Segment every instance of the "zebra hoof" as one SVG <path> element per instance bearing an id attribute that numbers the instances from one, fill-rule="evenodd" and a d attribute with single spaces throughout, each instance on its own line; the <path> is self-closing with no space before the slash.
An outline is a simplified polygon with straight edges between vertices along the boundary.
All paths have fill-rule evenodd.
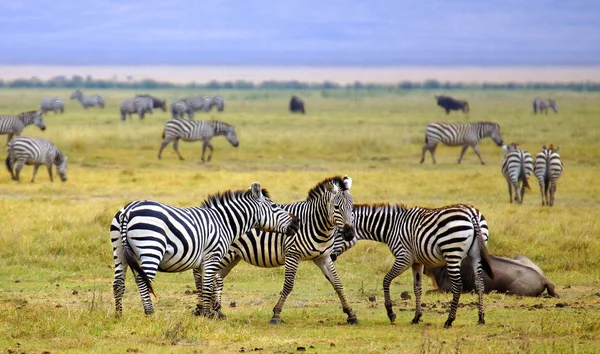
<path id="1" fill-rule="evenodd" d="M 282 323 L 281 319 L 279 318 L 275 318 L 275 317 L 273 318 L 268 322 L 272 325 L 278 325 Z"/>
<path id="2" fill-rule="evenodd" d="M 392 312 L 393 313 L 388 313 L 388 317 L 391 323 L 394 323 L 396 319 L 396 314 Z"/>
<path id="3" fill-rule="evenodd" d="M 347 323 L 351 325 L 358 325 L 359 323 L 357 318 L 356 317 L 352 317 L 347 319 Z"/>

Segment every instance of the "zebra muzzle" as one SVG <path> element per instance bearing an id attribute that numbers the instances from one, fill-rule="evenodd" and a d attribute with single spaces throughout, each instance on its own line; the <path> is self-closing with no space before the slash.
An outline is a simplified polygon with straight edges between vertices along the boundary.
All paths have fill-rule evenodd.
<path id="1" fill-rule="evenodd" d="M 355 237 L 355 231 L 353 226 L 351 225 L 346 224 L 343 229 L 342 231 L 342 235 L 345 241 L 352 241 Z"/>

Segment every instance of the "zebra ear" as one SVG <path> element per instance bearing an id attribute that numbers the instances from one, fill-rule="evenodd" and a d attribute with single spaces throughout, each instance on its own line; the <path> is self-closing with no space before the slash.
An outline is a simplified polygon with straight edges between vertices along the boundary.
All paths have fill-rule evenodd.
<path id="1" fill-rule="evenodd" d="M 558 145 L 554 150 L 554 152 L 558 152 L 558 151 L 560 147 Z"/>
<path id="2" fill-rule="evenodd" d="M 259 183 L 257 182 L 256 182 L 252 184 L 250 188 L 251 191 L 253 196 L 257 198 L 262 198 L 262 189 Z"/>
<path id="3" fill-rule="evenodd" d="M 346 175 L 347 176 L 344 176 L 343 180 L 345 185 L 348 190 L 350 190 L 352 185 L 352 179 Z"/>
<path id="4" fill-rule="evenodd" d="M 335 183 L 331 182 L 326 185 L 327 192 L 328 190 L 330 193 L 337 194 L 339 190 L 339 188 Z"/>

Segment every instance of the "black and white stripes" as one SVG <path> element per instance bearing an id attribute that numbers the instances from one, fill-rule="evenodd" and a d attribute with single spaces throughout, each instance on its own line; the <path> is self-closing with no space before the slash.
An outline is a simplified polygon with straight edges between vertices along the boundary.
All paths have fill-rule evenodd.
<path id="1" fill-rule="evenodd" d="M 103 94 L 97 94 L 86 96 L 83 92 L 79 90 L 75 90 L 70 97 L 71 100 L 76 99 L 79 101 L 84 109 L 97 106 L 104 109 L 105 103 Z"/>
<path id="2" fill-rule="evenodd" d="M 507 146 L 502 146 L 505 150 L 505 157 L 501 169 L 502 173 L 506 180 L 508 185 L 510 204 L 513 200 L 513 190 L 515 194 L 514 200 L 520 204 L 523 200 L 526 188 L 530 189 L 528 181 L 529 177 L 533 171 L 533 159 L 530 153 L 524 150 L 519 149 L 517 144 L 512 143 Z"/>
<path id="3" fill-rule="evenodd" d="M 43 98 L 40 104 L 40 112 L 43 114 L 48 113 L 46 112 L 52 111 L 56 114 L 57 113 L 63 113 L 64 111 L 64 104 L 61 98 L 57 97 L 45 97 L 47 98 Z"/>
<path id="4" fill-rule="evenodd" d="M 223 255 L 227 253 L 232 242 L 238 237 L 251 229 L 256 228 L 293 235 L 297 229 L 296 218 L 269 199 L 268 193 L 262 190 L 258 183 L 253 183 L 249 190 L 229 191 L 211 196 L 198 207 L 181 208 L 153 201 L 145 200 L 131 202 L 117 212 L 110 225 L 110 230 L 115 266 L 115 275 L 113 286 L 116 312 L 119 317 L 122 312 L 122 299 L 125 289 L 125 276 L 128 266 L 134 272 L 146 315 L 155 311 L 149 295 L 153 292 L 151 283 L 158 271 L 165 272 L 180 272 L 192 269 L 203 274 L 203 282 L 195 315 L 211 316 L 211 300 L 216 271 Z"/>
<path id="5" fill-rule="evenodd" d="M 54 144 L 44 139 L 39 138 L 17 137 L 9 144 L 8 155 L 6 159 L 6 165 L 10 173 L 13 180 L 19 181 L 19 175 L 21 170 L 25 164 L 34 166 L 33 175 L 31 182 L 34 182 L 38 169 L 40 165 L 46 165 L 49 175 L 51 181 L 53 182 L 52 165 L 55 165 L 58 174 L 62 182 L 67 181 L 66 166 L 67 159 Z"/>
<path id="6" fill-rule="evenodd" d="M 563 164 L 560 156 L 558 153 L 559 147 L 554 148 L 554 145 L 551 144 L 548 148 L 544 145 L 541 152 L 536 155 L 535 166 L 534 171 L 539 183 L 542 199 L 542 205 L 554 206 L 554 202 L 557 182 L 561 176 L 563 171 Z"/>
<path id="7" fill-rule="evenodd" d="M 14 136 L 19 136 L 27 125 L 33 124 L 39 127 L 43 132 L 46 128 L 41 114 L 41 112 L 35 111 L 27 111 L 29 112 L 24 112 L 17 115 L 0 115 L 0 134 L 8 134 L 7 145 Z"/>
<path id="8" fill-rule="evenodd" d="M 224 110 L 224 100 L 222 96 L 218 95 L 216 96 L 201 96 L 189 97 L 181 99 L 186 105 L 188 110 L 187 111 L 190 119 L 193 119 L 195 111 L 201 111 L 208 112 L 214 107 L 220 112 Z"/>
<path id="9" fill-rule="evenodd" d="M 556 113 L 558 113 L 558 103 L 556 100 L 552 99 L 544 99 L 539 97 L 535 97 L 532 103 L 534 115 L 535 114 L 540 113 L 540 114 L 545 113 L 547 116 L 548 112 L 548 108 L 552 108 L 552 110 Z"/>
<path id="10" fill-rule="evenodd" d="M 152 98 L 148 97 L 133 97 L 135 98 L 130 98 L 123 101 L 120 107 L 121 119 L 123 121 L 125 121 L 127 117 L 131 117 L 132 114 L 138 114 L 140 119 L 144 118 L 146 113 L 152 113 L 153 106 L 153 102 Z"/>

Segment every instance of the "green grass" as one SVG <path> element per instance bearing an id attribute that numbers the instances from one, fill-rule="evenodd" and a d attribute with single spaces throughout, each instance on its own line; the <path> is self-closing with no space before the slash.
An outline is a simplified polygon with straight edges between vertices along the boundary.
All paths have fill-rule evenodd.
<path id="1" fill-rule="evenodd" d="M 120 123 L 118 109 L 120 102 L 135 91 L 105 91 L 107 108 L 83 110 L 77 101 L 68 101 L 70 90 L 0 90 L 0 113 L 14 113 L 37 108 L 41 97 L 57 95 L 67 99 L 65 115 L 46 114 L 46 132 L 29 125 L 23 135 L 48 138 L 69 156 L 68 181 L 50 183 L 43 167 L 34 184 L 30 183 L 32 167 L 23 168 L 21 183 L 12 182 L 7 171 L 0 182 L 0 348 L 21 352 L 241 352 L 263 348 L 263 352 L 296 352 L 298 346 L 316 352 L 597 352 L 600 341 L 600 223 L 597 217 L 600 207 L 600 135 L 598 94 L 560 92 L 551 94 L 560 102 L 560 113 L 534 117 L 530 105 L 532 97 L 546 93 L 522 91 L 462 91 L 456 95 L 470 101 L 471 115 L 453 113 L 448 117 L 435 103 L 432 92 L 378 92 L 373 94 L 338 91 L 309 91 L 300 93 L 307 103 L 307 115 L 290 115 L 286 109 L 291 91 L 225 91 L 226 112 L 197 115 L 234 124 L 241 144 L 235 149 L 221 137 L 214 139 L 213 162 L 200 165 L 201 143 L 180 143 L 180 151 L 187 160 L 179 161 L 169 145 L 160 161 L 156 158 L 167 113 L 155 111 L 153 116 Z M 353 178 L 352 194 L 356 203 L 390 202 L 433 207 L 456 203 L 474 204 L 486 216 L 490 229 L 489 252 L 503 256 L 526 255 L 540 266 L 556 286 L 561 298 L 522 298 L 494 293 L 485 297 L 487 325 L 477 326 L 476 296 L 463 294 L 454 327 L 443 330 L 450 294 L 424 294 L 425 310 L 422 324 L 411 326 L 415 300 L 402 300 L 399 295 L 406 290 L 412 296 L 412 276 L 404 274 L 395 281 L 391 289 L 398 317 L 394 326 L 390 325 L 383 306 L 382 279 L 394 260 L 384 244 L 360 243 L 337 260 L 336 267 L 361 325 L 348 327 L 334 291 L 314 264 L 303 263 L 282 314 L 284 325 L 271 326 L 267 324 L 283 283 L 283 269 L 261 269 L 240 263 L 226 280 L 223 301 L 228 319 L 220 322 L 192 316 L 195 298 L 191 273 L 159 274 L 156 279 L 156 314 L 146 318 L 132 276 L 128 276 L 123 318 L 115 320 L 112 293 L 113 260 L 108 228 L 112 215 L 132 199 L 153 199 L 182 206 L 196 205 L 217 190 L 246 188 L 256 180 L 269 190 L 274 200 L 284 203 L 305 199 L 308 190 L 325 177 L 347 174 Z M 419 164 L 426 123 L 438 120 L 455 122 L 498 121 L 505 142 L 516 142 L 535 155 L 544 143 L 559 145 L 566 171 L 559 182 L 555 208 L 543 208 L 535 178 L 522 206 L 509 203 L 506 183 L 500 171 L 503 151 L 486 138 L 479 147 L 486 166 L 482 166 L 470 149 L 460 166 L 456 162 L 461 148 L 438 147 L 435 166 L 427 154 L 425 164 Z M 159 91 L 154 94 L 169 100 L 199 92 Z"/>

